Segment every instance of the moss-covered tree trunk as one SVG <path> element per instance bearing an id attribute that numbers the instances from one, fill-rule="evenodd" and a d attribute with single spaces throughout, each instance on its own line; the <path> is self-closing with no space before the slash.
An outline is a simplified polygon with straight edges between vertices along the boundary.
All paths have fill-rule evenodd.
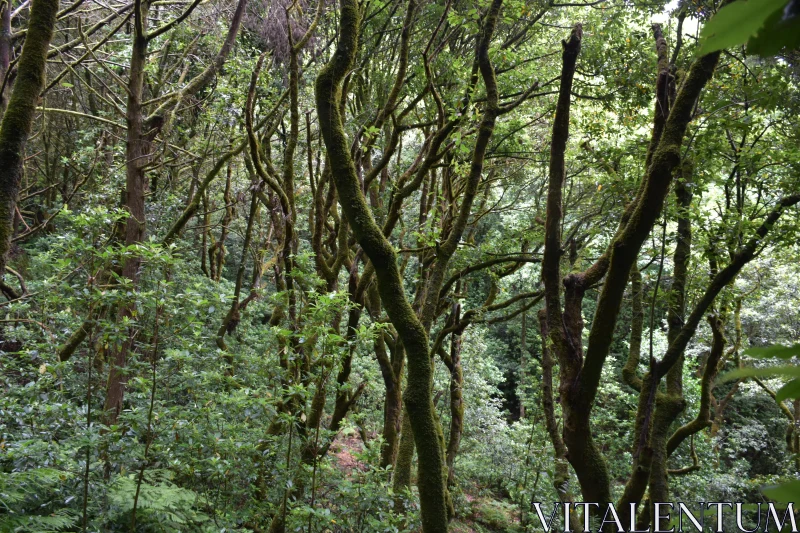
<path id="1" fill-rule="evenodd" d="M 386 390 L 384 402 L 383 447 L 381 451 L 381 467 L 394 467 L 397 461 L 398 451 L 400 440 L 403 407 L 402 402 L 402 381 L 405 357 L 402 347 L 399 342 L 394 347 L 390 346 L 390 355 L 386 355 L 386 342 L 382 337 L 375 340 L 375 348 Z M 389 333 L 383 333 L 384 337 Z"/>
<path id="2" fill-rule="evenodd" d="M 585 282 L 576 274 L 563 281 L 568 289 L 568 293 L 562 310 L 561 289 L 561 234 L 563 189 L 566 172 L 565 154 L 569 133 L 571 90 L 583 36 L 582 26 L 578 24 L 574 27 L 568 40 L 563 43 L 561 79 L 552 135 L 547 206 L 545 226 L 545 248 L 542 267 L 542 276 L 545 286 L 547 329 L 560 365 L 560 386 L 564 421 L 563 440 L 568 451 L 566 455 L 575 470 L 582 488 L 584 501 L 607 502 L 610 498 L 610 479 L 605 462 L 592 437 L 588 409 L 576 403 L 577 391 L 575 387 L 580 373 L 583 356 L 581 333 L 583 326 L 580 304 L 582 300 Z"/>
<path id="3" fill-rule="evenodd" d="M 637 420 L 641 436 L 649 432 L 649 447 L 652 451 L 653 459 L 649 475 L 651 501 L 665 501 L 669 498 L 666 463 L 667 459 L 685 439 L 710 426 L 712 392 L 725 344 L 722 325 L 717 317 L 709 318 L 715 338 L 710 356 L 706 362 L 701 380 L 700 407 L 696 418 L 678 429 L 667 439 L 669 427 L 684 407 L 678 370 L 684 351 L 704 316 L 722 290 L 733 281 L 744 266 L 753 259 L 764 238 L 786 208 L 800 203 L 800 194 L 784 197 L 765 218 L 753 237 L 734 254 L 728 264 L 713 275 L 711 281 L 691 311 L 677 330 L 671 332 L 669 346 L 661 361 L 651 363 L 651 369 L 643 381 Z M 667 377 L 667 392 L 658 392 L 658 386 L 663 377 Z M 640 521 L 641 525 L 646 525 L 650 512 L 643 512 L 645 521 Z M 656 402 L 644 402 L 646 396 L 656 398 Z M 648 415 L 654 405 L 655 409 L 653 416 Z M 649 431 L 647 421 L 652 420 Z M 683 262 L 679 257 L 677 263 Z"/>
<path id="4" fill-rule="evenodd" d="M 402 496 L 403 492 L 410 488 L 411 482 L 414 451 L 414 440 L 410 420 L 406 411 L 402 411 L 401 432 L 399 436 L 399 442 L 397 455 L 393 477 L 393 491 L 395 494 L 395 511 L 399 513 L 405 512 Z"/>
<path id="5" fill-rule="evenodd" d="M 666 375 L 666 392 L 657 396 L 649 447 L 652 453 L 649 481 L 649 495 L 652 502 L 669 502 L 669 488 L 667 468 L 667 442 L 670 435 L 672 425 L 683 411 L 685 404 L 683 396 L 683 354 Z M 686 305 L 686 293 L 691 255 L 692 230 L 689 210 L 692 202 L 692 181 L 693 166 L 685 161 L 680 170 L 680 179 L 676 182 L 675 193 L 678 211 L 677 222 L 677 240 L 673 260 L 673 280 L 668 296 L 668 343 L 674 342 L 682 328 Z M 654 524 L 659 528 L 665 524 Z M 716 370 L 716 362 L 712 363 Z"/>
<path id="6" fill-rule="evenodd" d="M 17 198 L 23 171 L 22 165 L 26 143 L 31 131 L 36 107 L 46 78 L 46 59 L 55 26 L 59 4 L 58 0 L 32 0 L 29 25 L 18 64 L 16 80 L 7 107 L 0 124 L 0 280 L 4 276 L 6 263 L 11 245 Z M 11 4 L 7 2 L 3 12 L 8 13 Z"/>
<path id="7" fill-rule="evenodd" d="M 451 338 L 450 357 L 450 412 L 451 416 L 446 454 L 446 462 L 448 470 L 447 485 L 452 487 L 455 482 L 454 462 L 459 449 L 464 425 L 463 373 L 461 361 L 462 339 L 461 335 L 454 333 Z M 457 324 L 460 319 L 460 304 L 454 303 L 454 320 Z"/>
<path id="8" fill-rule="evenodd" d="M 605 362 L 610 350 L 616 323 L 632 268 L 663 207 L 675 169 L 680 163 L 680 148 L 698 98 L 715 69 L 720 53 L 703 56 L 693 63 L 671 108 L 658 104 L 645 173 L 636 198 L 626 210 L 614 239 L 603 255 L 584 272 L 570 274 L 562 280 L 560 275 L 562 200 L 565 167 L 564 157 L 569 125 L 569 89 L 582 32 L 579 24 L 564 47 L 562 79 L 553 131 L 547 206 L 545 249 L 542 268 L 549 334 L 560 363 L 560 387 L 564 421 L 563 436 L 570 460 L 580 483 L 584 500 L 603 504 L 611 500 L 611 482 L 604 456 L 592 440 L 591 414 Z M 655 365 L 647 385 L 652 391 L 642 392 L 648 410 L 652 408 L 655 388 L 677 359 L 677 354 L 695 331 L 683 330 L 662 361 Z M 584 356 L 583 350 L 583 321 L 581 311 L 585 290 L 604 279 Z M 660 69 L 656 91 L 661 103 L 668 94 L 669 70 Z M 563 309 L 561 299 L 562 281 L 565 289 Z M 657 39 L 661 30 L 654 26 Z M 642 420 L 653 420 L 649 415 Z"/>
<path id="9" fill-rule="evenodd" d="M 404 397 L 412 428 L 419 458 L 419 484 L 422 524 L 424 533 L 446 532 L 448 521 L 444 469 L 444 456 L 439 437 L 441 429 L 436 418 L 432 398 L 432 383 L 433 371 L 425 329 L 407 300 L 397 264 L 396 252 L 374 220 L 364 197 L 345 135 L 341 113 L 342 85 L 356 58 L 361 14 L 357 0 L 342 0 L 340 7 L 339 40 L 333 57 L 320 73 L 316 82 L 316 100 L 321 132 L 328 154 L 340 204 L 357 240 L 374 266 L 381 299 L 389 317 L 397 330 L 408 357 L 408 383 Z"/>
<path id="10" fill-rule="evenodd" d="M 668 375 L 666 392 L 658 392 L 654 398 L 650 398 L 653 390 L 653 374 L 649 372 L 642 381 L 636 374 L 640 353 L 643 323 L 641 274 L 635 265 L 631 273 L 631 286 L 633 294 L 633 318 L 629 358 L 623 371 L 625 381 L 640 393 L 632 452 L 634 459 L 633 470 L 619 504 L 622 519 L 630 523 L 630 503 L 640 503 L 649 484 L 651 488 L 651 501 L 668 501 L 652 498 L 655 490 L 658 499 L 665 496 L 667 490 L 666 447 L 670 427 L 682 410 L 683 403 L 682 388 L 682 360 Z M 685 162 L 675 189 L 678 211 L 676 248 L 673 257 L 673 276 L 668 295 L 668 341 L 673 341 L 680 332 L 683 322 L 691 247 L 691 221 L 688 211 L 692 201 L 691 183 L 692 177 L 692 166 Z M 645 511 L 641 515 L 648 518 L 652 513 Z"/>
<path id="11" fill-rule="evenodd" d="M 556 418 L 553 391 L 553 369 L 555 362 L 548 344 L 549 333 L 548 335 L 547 314 L 545 309 L 539 309 L 538 317 L 542 342 L 542 352 L 541 365 L 542 369 L 541 392 L 541 399 L 546 429 L 553 445 L 555 465 L 553 481 L 553 486 L 559 497 L 560 502 L 564 504 L 573 503 L 573 497 L 569 487 L 569 464 L 567 458 L 567 450 L 560 432 Z M 570 511 L 573 523 L 577 524 L 576 513 Z"/>
<path id="12" fill-rule="evenodd" d="M 10 1 L 6 1 L 0 5 L 0 85 L 10 67 L 11 49 L 11 5 Z M 7 103 L 6 95 L 8 87 L 4 87 L 0 93 L 0 118 L 4 114 Z"/>
<path id="13" fill-rule="evenodd" d="M 220 231 L 219 238 L 214 241 L 208 252 L 209 268 L 211 279 L 218 283 L 221 281 L 222 274 L 226 261 L 227 250 L 226 243 L 231 223 L 234 217 L 234 200 L 232 196 L 232 180 L 233 168 L 230 162 L 227 167 L 225 188 L 223 195 L 224 214 L 220 222 Z"/>

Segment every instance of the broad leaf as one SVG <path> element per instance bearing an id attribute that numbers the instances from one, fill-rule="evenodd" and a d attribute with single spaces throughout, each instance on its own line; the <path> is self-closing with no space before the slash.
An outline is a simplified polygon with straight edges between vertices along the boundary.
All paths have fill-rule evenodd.
<path id="1" fill-rule="evenodd" d="M 774 345 L 763 347 L 753 347 L 745 350 L 744 355 L 751 357 L 762 359 L 775 358 L 787 360 L 794 356 L 800 356 L 800 344 L 789 346 L 779 345 Z"/>
<path id="2" fill-rule="evenodd" d="M 792 19 L 785 16 L 784 9 L 779 9 L 772 13 L 766 21 L 762 29 L 748 40 L 747 49 L 749 53 L 765 56 L 770 56 L 778 53 L 785 47 L 792 49 L 800 47 L 800 17 L 795 15 Z"/>
<path id="3" fill-rule="evenodd" d="M 720 383 L 728 382 L 742 378 L 753 377 L 765 377 L 782 376 L 795 378 L 800 376 L 800 366 L 782 366 L 780 367 L 748 368 L 742 368 L 734 370 L 723 375 L 719 379 Z"/>
<path id="4" fill-rule="evenodd" d="M 762 28 L 769 17 L 777 11 L 782 10 L 788 0 L 738 0 L 724 7 L 706 23 L 701 32 L 698 54 L 702 55 L 745 43 Z"/>
<path id="5" fill-rule="evenodd" d="M 780 402 L 788 398 L 795 399 L 800 398 L 800 379 L 794 379 L 788 383 L 783 386 L 776 394 L 776 401 Z"/>

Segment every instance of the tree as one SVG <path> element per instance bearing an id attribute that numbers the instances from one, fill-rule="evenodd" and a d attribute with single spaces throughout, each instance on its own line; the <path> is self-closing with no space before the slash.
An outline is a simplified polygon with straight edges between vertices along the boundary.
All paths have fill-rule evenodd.
<path id="1" fill-rule="evenodd" d="M 758 56 L 740 43 L 707 50 L 708 35 L 731 8 L 753 8 L 744 0 L 722 7 L 706 1 L 661 4 L 483 1 L 477 2 L 246 0 L 83 4 L 55 6 L 51 43 L 39 50 L 43 77 L 31 101 L 27 144 L 15 146 L 18 171 L 8 219 L 9 233 L 0 350 L 3 383 L 0 529 L 324 531 L 523 529 L 537 526 L 534 502 L 615 502 L 623 523 L 655 526 L 652 502 L 754 500 L 761 485 L 793 479 L 798 447 L 795 369 L 757 358 L 766 344 L 790 358 L 800 337 L 796 316 L 798 137 L 797 55 L 788 47 Z M 0 42 L 3 91 L 20 91 L 37 5 L 22 1 L 0 7 L 9 34 Z M 786 499 L 790 485 L 762 492 L 774 500 Z M 593 519 L 572 508 L 571 524 Z M 747 21 L 760 27 L 774 12 Z"/>
<path id="2" fill-rule="evenodd" d="M 13 225 L 17 210 L 17 201 L 23 169 L 22 164 L 25 147 L 33 125 L 36 106 L 45 83 L 45 63 L 56 20 L 58 1 L 38 1 L 32 4 L 29 26 L 17 69 L 17 79 L 0 124 L 0 166 L 3 170 L 0 174 L 0 218 L 2 225 L 0 236 L 0 277 L 4 276 L 13 233 Z M 6 3 L 3 7 L 3 17 L 10 20 L 10 4 Z M 8 65 L 4 65 L 2 72 L 4 79 L 8 74 Z M 4 50 L 2 61 L 7 62 L 8 50 Z"/>

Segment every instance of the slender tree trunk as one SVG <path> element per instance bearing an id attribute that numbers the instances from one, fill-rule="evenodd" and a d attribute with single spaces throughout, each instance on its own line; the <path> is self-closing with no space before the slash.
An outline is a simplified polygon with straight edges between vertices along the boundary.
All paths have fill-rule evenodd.
<path id="1" fill-rule="evenodd" d="M 401 431 L 397 456 L 393 478 L 393 491 L 396 496 L 395 507 L 395 511 L 399 513 L 404 513 L 405 509 L 400 496 L 402 492 L 410 488 L 411 482 L 413 461 L 415 449 L 413 431 L 408 413 L 404 410 L 402 411 Z"/>
<path id="2" fill-rule="evenodd" d="M 11 50 L 11 1 L 6 1 L 0 9 L 0 84 L 2 84 L 10 66 Z M 7 103 L 6 94 L 9 88 L 5 87 L 0 94 L 0 117 L 2 117 L 5 111 Z"/>
<path id="3" fill-rule="evenodd" d="M 251 186 L 251 200 L 247 223 L 240 261 L 238 266 L 234 292 L 230 308 L 217 332 L 216 344 L 222 353 L 227 365 L 226 373 L 232 376 L 234 372 L 234 364 L 233 357 L 228 351 L 224 338 L 226 334 L 233 334 L 241 319 L 240 312 L 241 295 L 246 267 L 247 260 L 250 255 L 250 248 L 254 226 L 258 218 L 260 202 L 257 195 L 259 184 L 254 182 Z M 258 257 L 254 262 L 254 270 L 258 269 Z"/>
<path id="4" fill-rule="evenodd" d="M 448 470 L 447 482 L 449 487 L 453 486 L 455 482 L 454 462 L 459 449 L 464 423 L 463 376 L 461 360 L 462 339 L 460 334 L 454 333 L 451 338 L 450 357 L 450 412 L 451 416 L 446 454 L 446 463 Z M 455 303 L 454 318 L 457 323 L 460 319 L 460 304 Z"/>
<path id="5" fill-rule="evenodd" d="M 464 397 L 463 393 L 464 381 L 464 374 L 461 368 L 461 335 L 453 335 L 450 356 L 453 362 L 453 368 L 450 372 L 450 432 L 447 443 L 447 485 L 451 487 L 455 484 L 455 463 L 461 441 L 461 435 L 464 430 Z"/>
<path id="6" fill-rule="evenodd" d="M 683 354 L 666 375 L 666 393 L 657 395 L 654 416 L 649 445 L 652 455 L 649 480 L 650 502 L 669 502 L 669 484 L 667 468 L 668 452 L 667 445 L 672 425 L 685 408 L 685 401 L 683 397 Z M 692 200 L 693 167 L 688 161 L 681 165 L 680 178 L 676 184 L 675 193 L 678 210 L 677 225 L 677 240 L 673 259 L 674 269 L 672 286 L 669 291 L 668 322 L 668 343 L 674 342 L 680 332 L 684 322 L 686 293 L 691 255 L 692 234 L 690 212 Z M 718 360 L 713 363 L 715 371 Z M 654 524 L 659 528 L 664 524 Z"/>
<path id="7" fill-rule="evenodd" d="M 229 231 L 229 227 L 232 221 L 234 216 L 232 188 L 232 165 L 229 163 L 227 168 L 226 183 L 223 195 L 224 213 L 221 223 L 221 229 L 219 238 L 209 251 L 209 263 L 212 279 L 217 282 L 221 282 L 222 273 L 226 260 L 226 254 L 227 250 L 225 245 Z"/>
<path id="8" fill-rule="evenodd" d="M 145 229 L 145 198 L 146 178 L 144 169 L 148 159 L 151 144 L 146 137 L 142 105 L 142 100 L 148 42 L 146 34 L 149 8 L 149 0 L 144 0 L 133 16 L 135 20 L 130 67 L 130 78 L 127 86 L 128 94 L 126 117 L 127 129 L 126 152 L 126 175 L 125 206 L 128 212 L 125 234 L 125 246 L 133 246 L 143 241 Z M 125 372 L 128 355 L 133 345 L 133 331 L 130 331 L 122 345 L 114 348 L 110 355 L 110 367 L 105 404 L 106 424 L 113 425 L 122 409 L 125 383 Z M 138 282 L 141 259 L 138 254 L 132 253 L 125 259 L 122 270 L 122 276 L 136 286 Z M 118 314 L 118 324 L 133 318 L 134 303 L 130 302 L 120 306 Z"/>
<path id="9" fill-rule="evenodd" d="M 631 270 L 631 286 L 633 293 L 633 319 L 631 337 L 631 350 L 623 375 L 628 383 L 640 392 L 639 407 L 634 431 L 635 439 L 633 447 L 634 461 L 633 470 L 620 503 L 623 522 L 630 523 L 629 503 L 641 503 L 649 483 L 651 488 L 650 501 L 668 501 L 660 499 L 668 494 L 667 463 L 668 454 L 666 446 L 672 424 L 683 410 L 682 383 L 682 359 L 668 374 L 666 392 L 654 391 L 652 371 L 646 375 L 643 382 L 636 374 L 641 347 L 641 337 L 643 322 L 641 274 L 636 266 Z M 668 295 L 668 341 L 673 342 L 682 328 L 685 311 L 685 297 L 691 253 L 691 221 L 689 214 L 692 198 L 691 186 L 693 169 L 690 164 L 684 163 L 675 190 L 678 208 L 677 241 L 673 259 L 674 270 L 672 283 Z M 647 510 L 642 513 L 643 518 L 653 515 Z M 655 491 L 656 499 L 652 498 Z"/>
<path id="10" fill-rule="evenodd" d="M 525 370 L 527 350 L 527 310 L 522 312 L 521 324 L 520 347 L 520 359 L 519 366 L 520 372 L 518 386 L 517 384 L 519 403 L 519 419 L 525 419 L 525 407 L 523 399 L 520 394 L 520 392 L 524 384 L 525 378 Z"/>
<path id="11" fill-rule="evenodd" d="M 366 203 L 344 133 L 341 112 L 342 84 L 356 57 L 361 13 L 357 0 L 343 0 L 340 5 L 339 41 L 333 57 L 320 73 L 316 83 L 316 96 L 320 127 L 332 169 L 332 175 L 338 191 L 340 204 L 359 242 L 375 268 L 381 299 L 391 321 L 396 327 L 408 355 L 408 382 L 404 400 L 413 431 L 420 462 L 419 488 L 423 529 L 424 533 L 445 533 L 448 523 L 443 449 L 440 441 L 441 429 L 436 418 L 432 398 L 432 384 L 433 370 L 425 329 L 406 299 L 398 269 L 396 253 L 375 222 Z"/>
<path id="12" fill-rule="evenodd" d="M 381 451 L 381 467 L 396 466 L 402 423 L 403 406 L 402 401 L 402 380 L 404 365 L 404 354 L 401 343 L 396 342 L 394 348 L 390 347 L 390 356 L 382 363 L 383 357 L 378 353 L 379 362 L 386 389 L 384 401 L 383 447 Z M 385 351 L 386 342 L 381 338 L 381 346 L 376 339 L 376 354 L 381 348 Z"/>

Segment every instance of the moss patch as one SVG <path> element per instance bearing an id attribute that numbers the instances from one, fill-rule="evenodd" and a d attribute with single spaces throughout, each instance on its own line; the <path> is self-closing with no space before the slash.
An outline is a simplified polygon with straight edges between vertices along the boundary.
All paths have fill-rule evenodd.
<path id="1" fill-rule="evenodd" d="M 479 498 L 472 501 L 470 505 L 471 513 L 469 519 L 476 531 L 487 531 L 522 532 L 523 530 L 519 522 L 519 518 L 516 506 L 510 503 L 489 498 Z"/>

